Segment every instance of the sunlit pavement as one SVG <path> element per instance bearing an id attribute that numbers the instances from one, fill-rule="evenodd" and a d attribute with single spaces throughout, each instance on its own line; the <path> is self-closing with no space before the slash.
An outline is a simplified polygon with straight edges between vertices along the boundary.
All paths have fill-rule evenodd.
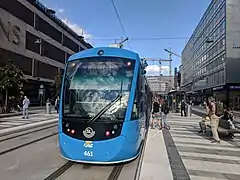
<path id="1" fill-rule="evenodd" d="M 170 133 L 178 152 L 187 171 L 191 179 L 200 179 L 204 180 L 217 179 L 223 179 L 240 180 L 240 136 L 237 134 L 235 139 L 229 139 L 221 140 L 221 144 L 213 144 L 210 142 L 209 137 L 203 136 L 198 135 L 199 128 L 198 123 L 202 118 L 193 114 L 192 117 L 181 117 L 180 114 L 174 113 L 169 115 L 169 123 L 171 127 Z M 174 164 L 170 162 L 172 169 L 173 174 L 174 172 Z M 176 154 L 169 154 L 169 158 L 170 160 L 172 156 Z"/>

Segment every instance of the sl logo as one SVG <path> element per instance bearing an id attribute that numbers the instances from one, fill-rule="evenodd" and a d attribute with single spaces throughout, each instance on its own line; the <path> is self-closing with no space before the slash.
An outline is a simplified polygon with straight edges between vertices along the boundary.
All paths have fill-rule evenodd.
<path id="1" fill-rule="evenodd" d="M 83 135 L 87 138 L 91 138 L 95 135 L 95 131 L 90 127 L 88 127 L 83 131 Z"/>

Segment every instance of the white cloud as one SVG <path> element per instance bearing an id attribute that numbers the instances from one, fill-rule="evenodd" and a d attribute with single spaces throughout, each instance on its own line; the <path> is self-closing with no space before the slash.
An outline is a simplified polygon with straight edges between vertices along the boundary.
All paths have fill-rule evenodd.
<path id="1" fill-rule="evenodd" d="M 91 39 L 92 37 L 92 35 L 87 33 L 86 31 L 85 31 L 79 26 L 78 25 L 71 22 L 66 18 L 62 19 L 61 20 L 67 25 L 75 32 L 79 35 L 82 36 L 87 39 Z"/>
<path id="2" fill-rule="evenodd" d="M 58 10 L 59 13 L 63 13 L 65 10 L 61 8 L 59 9 Z"/>
<path id="3" fill-rule="evenodd" d="M 159 67 L 158 65 L 150 65 L 146 67 L 146 69 L 147 73 L 159 73 L 160 68 Z M 169 71 L 169 67 L 167 66 L 161 66 L 161 73 L 163 73 Z"/>

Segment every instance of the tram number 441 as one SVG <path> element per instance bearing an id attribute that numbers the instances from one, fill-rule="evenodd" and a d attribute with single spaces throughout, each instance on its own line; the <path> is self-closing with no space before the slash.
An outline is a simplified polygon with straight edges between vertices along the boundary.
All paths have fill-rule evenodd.
<path id="1" fill-rule="evenodd" d="M 93 157 L 93 152 L 91 151 L 84 151 L 84 156 Z"/>

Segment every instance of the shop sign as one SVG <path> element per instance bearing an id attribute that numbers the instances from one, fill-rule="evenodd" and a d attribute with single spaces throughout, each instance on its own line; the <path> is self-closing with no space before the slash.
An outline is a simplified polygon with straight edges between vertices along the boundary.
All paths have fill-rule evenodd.
<path id="1" fill-rule="evenodd" d="M 240 86 L 230 86 L 230 89 L 240 89 Z"/>

